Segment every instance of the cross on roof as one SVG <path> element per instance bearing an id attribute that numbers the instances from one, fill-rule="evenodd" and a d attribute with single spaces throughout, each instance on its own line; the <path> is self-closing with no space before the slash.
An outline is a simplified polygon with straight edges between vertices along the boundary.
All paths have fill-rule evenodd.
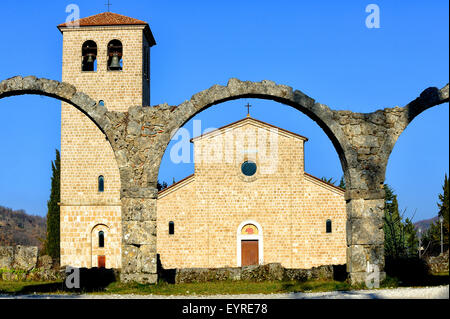
<path id="1" fill-rule="evenodd" d="M 247 107 L 248 110 L 247 117 L 250 117 L 250 110 L 249 112 L 250 108 L 251 107 L 252 107 L 249 103 L 246 105 L 244 106 Z"/>
<path id="2" fill-rule="evenodd" d="M 107 6 L 108 12 L 110 12 L 110 6 L 112 6 L 112 3 L 111 5 L 110 0 L 108 0 L 108 2 L 104 5 Z"/>

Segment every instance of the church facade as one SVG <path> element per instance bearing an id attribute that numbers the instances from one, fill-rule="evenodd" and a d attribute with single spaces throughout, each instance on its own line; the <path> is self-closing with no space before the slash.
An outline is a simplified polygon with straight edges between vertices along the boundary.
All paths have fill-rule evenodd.
<path id="1" fill-rule="evenodd" d="M 163 268 L 220 267 L 231 267 L 279 262 L 286 268 L 307 268 L 329 264 L 344 264 L 346 256 L 346 217 L 344 191 L 304 172 L 304 145 L 306 138 L 249 117 L 216 131 L 194 138 L 195 174 L 158 193 L 156 224 L 157 237 L 157 249 Z M 121 268 L 122 218 L 119 169 L 112 149 L 101 130 L 79 110 L 63 101 L 61 121 L 61 191 L 60 210 L 61 266 Z M 156 44 L 147 22 L 108 12 L 79 20 L 79 27 L 62 24 L 57 26 L 63 35 L 63 53 L 62 80 L 73 85 L 111 110 L 125 113 L 131 105 L 150 105 L 150 48 Z"/>
<path id="2" fill-rule="evenodd" d="M 279 262 L 286 268 L 307 268 L 332 264 L 346 264 L 346 216 L 344 190 L 304 172 L 304 144 L 307 138 L 249 117 L 239 121 L 193 139 L 194 151 L 195 173 L 181 181 L 159 192 L 157 204 L 157 248 L 163 268 L 205 268 L 236 267 Z"/>

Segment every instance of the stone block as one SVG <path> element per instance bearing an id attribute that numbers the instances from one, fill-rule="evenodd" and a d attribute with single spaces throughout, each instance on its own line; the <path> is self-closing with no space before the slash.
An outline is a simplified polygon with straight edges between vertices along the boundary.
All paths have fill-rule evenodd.
<path id="1" fill-rule="evenodd" d="M 384 270 L 384 245 L 352 245 L 347 248 L 347 266 L 348 272 L 366 272 L 368 263 L 372 265 L 378 265 L 380 271 Z"/>
<path id="2" fill-rule="evenodd" d="M 16 246 L 15 248 L 13 268 L 28 271 L 36 267 L 37 263 L 38 255 L 38 248 L 33 246 Z"/>
<path id="3" fill-rule="evenodd" d="M 346 207 L 347 205 L 347 215 L 349 219 L 358 218 L 372 218 L 376 219 L 379 218 L 383 218 L 384 212 L 384 199 L 375 199 L 371 200 L 359 199 L 354 199 L 347 202 Z"/>
<path id="4" fill-rule="evenodd" d="M 377 245 L 384 243 L 383 218 L 355 218 L 347 220 L 346 232 L 347 240 L 347 245 Z"/>
<path id="5" fill-rule="evenodd" d="M 156 245 L 156 221 L 123 221 L 122 223 L 123 239 L 125 244 L 144 245 Z"/>
<path id="6" fill-rule="evenodd" d="M 135 282 L 143 284 L 156 284 L 158 279 L 158 275 L 156 274 L 143 274 L 131 273 L 133 274 L 127 273 L 123 273 L 123 271 L 120 275 L 120 281 L 126 283 Z"/>
<path id="7" fill-rule="evenodd" d="M 0 246 L 0 268 L 8 269 L 12 268 L 14 261 L 14 248 L 10 246 Z"/>

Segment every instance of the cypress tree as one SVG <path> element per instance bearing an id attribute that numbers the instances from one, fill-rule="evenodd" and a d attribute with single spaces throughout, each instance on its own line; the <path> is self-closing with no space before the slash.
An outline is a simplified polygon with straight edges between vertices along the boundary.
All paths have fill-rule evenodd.
<path id="1" fill-rule="evenodd" d="M 58 204 L 60 201 L 60 152 L 56 149 L 56 160 L 51 162 L 52 168 L 51 189 L 50 198 L 47 203 L 48 208 L 47 217 L 47 234 L 45 243 L 44 248 L 44 252 L 49 255 L 55 260 L 59 260 L 60 256 L 60 208 Z"/>

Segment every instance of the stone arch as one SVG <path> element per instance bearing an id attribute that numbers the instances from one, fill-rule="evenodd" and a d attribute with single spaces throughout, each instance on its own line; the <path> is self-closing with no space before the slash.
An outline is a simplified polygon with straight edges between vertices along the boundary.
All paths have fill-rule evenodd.
<path id="1" fill-rule="evenodd" d="M 382 155 L 386 161 L 386 166 L 397 141 L 400 136 L 416 117 L 432 107 L 449 102 L 449 84 L 446 84 L 443 88 L 439 89 L 436 87 L 430 87 L 424 90 L 417 98 L 401 108 L 394 108 L 390 109 L 388 108 L 383 111 L 386 113 L 386 122 L 390 123 L 389 113 L 397 112 L 398 116 L 392 129 L 388 129 L 385 143 L 382 147 Z"/>
<path id="2" fill-rule="evenodd" d="M 345 151 L 348 147 L 343 133 L 339 125 L 334 119 L 334 111 L 324 104 L 317 103 L 311 98 L 300 91 L 285 85 L 278 85 L 272 81 L 264 80 L 260 82 L 243 81 L 233 78 L 228 81 L 227 86 L 215 85 L 210 88 L 193 95 L 191 99 L 175 107 L 169 107 L 166 105 L 158 105 L 159 110 L 163 112 L 169 111 L 168 118 L 168 124 L 164 134 L 158 142 L 160 149 L 156 150 L 158 163 L 150 173 L 148 177 L 148 181 L 156 181 L 158 175 L 160 163 L 172 136 L 175 132 L 193 117 L 211 106 L 234 100 L 245 98 L 252 98 L 270 100 L 290 106 L 301 112 L 317 123 L 322 129 L 331 141 L 338 154 L 344 174 L 346 180 L 349 181 L 348 176 L 348 170 L 347 157 Z"/>
<path id="3" fill-rule="evenodd" d="M 98 104 L 91 98 L 87 95 L 79 91 L 72 85 L 64 82 L 60 82 L 43 78 L 38 78 L 34 76 L 29 76 L 25 77 L 18 76 L 7 79 L 0 82 L 0 99 L 8 97 L 29 94 L 46 96 L 57 99 L 72 105 L 84 114 L 106 135 L 107 130 L 110 125 L 109 117 L 105 116 L 108 111 L 106 107 Z"/>

